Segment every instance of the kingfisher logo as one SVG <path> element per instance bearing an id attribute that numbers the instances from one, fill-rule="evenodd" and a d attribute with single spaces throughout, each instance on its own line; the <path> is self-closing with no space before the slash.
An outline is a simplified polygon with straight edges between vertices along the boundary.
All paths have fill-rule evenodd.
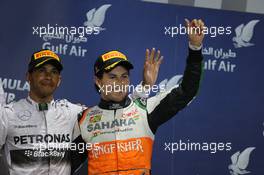
<path id="1" fill-rule="evenodd" d="M 99 30 L 104 30 L 106 29 L 101 27 L 104 22 L 106 14 L 106 10 L 107 11 L 110 6 L 111 8 L 111 4 L 106 4 L 104 5 L 103 5 L 96 10 L 95 8 L 92 9 L 87 12 L 86 15 L 87 21 L 84 22 L 84 26 L 90 27 L 93 28 L 99 28 Z"/>
<path id="2" fill-rule="evenodd" d="M 239 151 L 232 155 L 231 158 L 232 164 L 227 168 L 230 170 L 230 174 L 233 175 L 241 175 L 250 173 L 251 172 L 246 170 L 248 166 L 249 162 L 250 159 L 249 159 L 252 152 L 255 148 L 256 147 L 248 147 L 250 148 L 246 148 L 241 154 L 240 151 Z"/>
<path id="3" fill-rule="evenodd" d="M 103 143 L 98 145 L 91 150 L 88 155 L 90 159 L 98 158 L 103 155 L 105 155 L 121 153 L 127 154 L 132 153 L 132 155 L 137 155 L 145 152 L 144 151 L 142 140 L 138 139 L 133 140 L 123 141 L 119 141 L 107 143 Z M 112 157 L 112 156 L 113 155 L 109 156 Z"/>
<path id="4" fill-rule="evenodd" d="M 237 36 L 233 37 L 233 40 L 235 48 L 248 47 L 253 46 L 254 44 L 250 42 L 253 36 L 254 32 L 254 29 L 255 25 L 261 20 L 251 20 L 251 21 L 246 24 L 247 25 L 241 24 L 237 27 L 236 27 L 235 31 L 236 35 Z"/>

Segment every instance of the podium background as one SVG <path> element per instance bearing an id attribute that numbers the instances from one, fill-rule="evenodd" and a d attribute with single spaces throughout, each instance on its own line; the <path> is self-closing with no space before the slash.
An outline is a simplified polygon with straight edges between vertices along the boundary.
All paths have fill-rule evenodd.
<path id="1" fill-rule="evenodd" d="M 263 70 L 264 60 L 261 52 L 263 41 L 264 19 L 263 15 L 217 10 L 151 3 L 130 0 L 124 1 L 120 0 L 104 1 L 89 0 L 65 1 L 42 1 L 38 2 L 30 0 L 26 2 L 6 1 L 1 3 L 0 10 L 1 27 L 0 32 L 0 77 L 7 95 L 7 101 L 20 99 L 27 96 L 28 92 L 25 77 L 28 61 L 32 53 L 50 45 L 67 47 L 66 53 L 58 53 L 63 61 L 64 67 L 62 84 L 56 93 L 56 98 L 65 98 L 73 102 L 85 104 L 89 106 L 96 104 L 100 99 L 93 87 L 93 64 L 97 56 L 107 50 L 117 49 L 125 53 L 134 64 L 135 69 L 131 73 L 132 84 L 136 84 L 141 80 L 145 53 L 145 49 L 154 47 L 160 49 L 165 58 L 160 71 L 158 82 L 176 75 L 181 75 L 184 70 L 188 46 L 187 36 L 183 35 L 170 36 L 165 34 L 165 27 L 184 25 L 184 18 L 203 18 L 207 26 L 225 27 L 230 26 L 232 33 L 228 35 L 218 35 L 214 37 L 206 36 L 204 41 L 205 67 L 203 79 L 198 96 L 189 107 L 183 110 L 171 120 L 160 127 L 156 135 L 152 164 L 153 174 L 180 175 L 226 175 L 230 174 L 228 167 L 232 163 L 230 157 L 238 151 L 242 152 L 247 148 L 254 147 L 255 149 L 251 152 L 246 170 L 251 171 L 255 175 L 263 175 L 264 171 L 263 165 L 264 157 L 264 120 L 263 103 L 264 93 Z M 112 4 L 107 10 L 100 34 L 86 36 L 87 40 L 80 43 L 63 39 L 54 38 L 44 39 L 33 34 L 32 27 L 52 25 L 63 26 L 83 26 L 87 20 L 86 13 L 93 8 L 97 9 L 105 4 Z M 231 143 L 231 150 L 219 150 L 215 153 L 209 150 L 194 150 L 176 151 L 172 153 L 165 149 L 165 143 L 177 143 Z M 235 28 L 241 24 L 245 25 L 252 20 L 259 20 L 253 31 L 253 36 L 250 42 L 256 45 L 249 47 L 235 48 L 232 40 L 235 36 Z M 73 47 L 79 49 L 86 49 L 85 55 L 70 55 L 70 51 Z M 236 65 L 233 71 L 218 70 L 220 64 L 223 66 Z M 209 66 L 215 59 L 216 65 L 215 70 L 209 70 Z M 224 53 L 231 53 L 228 58 L 222 58 Z M 86 167 L 84 167 L 79 174 L 86 174 Z M 1 170 L 5 168 L 1 163 Z"/>

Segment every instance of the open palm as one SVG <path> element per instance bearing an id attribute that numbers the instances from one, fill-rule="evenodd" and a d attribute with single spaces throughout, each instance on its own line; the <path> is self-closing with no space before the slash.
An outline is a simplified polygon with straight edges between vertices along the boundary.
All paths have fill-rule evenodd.
<path id="1" fill-rule="evenodd" d="M 151 51 L 148 49 L 146 49 L 146 54 L 144 66 L 143 79 L 143 85 L 149 85 L 151 87 L 155 84 L 157 79 L 160 66 L 163 59 L 163 56 L 160 56 L 160 52 L 158 49 L 157 53 L 154 47 Z"/>

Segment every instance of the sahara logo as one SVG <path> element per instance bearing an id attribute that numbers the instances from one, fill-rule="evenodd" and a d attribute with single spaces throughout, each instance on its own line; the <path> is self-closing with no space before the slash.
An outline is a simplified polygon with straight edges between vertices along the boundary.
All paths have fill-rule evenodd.
<path id="1" fill-rule="evenodd" d="M 90 10 L 86 13 L 87 21 L 84 22 L 84 26 L 95 28 L 96 27 L 100 29 L 98 30 L 104 30 L 106 29 L 101 27 L 104 22 L 107 9 L 112 6 L 110 5 L 112 4 L 106 4 L 104 5 L 103 5 L 96 10 L 95 8 L 94 8 Z"/>
<path id="2" fill-rule="evenodd" d="M 237 36 L 233 37 L 233 40 L 235 48 L 247 47 L 255 45 L 252 43 L 250 43 L 250 41 L 252 38 L 254 33 L 254 29 L 255 25 L 260 21 L 258 20 L 251 20 L 251 21 L 246 24 L 247 25 L 241 24 L 237 27 L 236 27 L 235 31 L 236 35 Z"/>
<path id="3" fill-rule="evenodd" d="M 248 147 L 250 148 L 246 148 L 241 154 L 240 151 L 239 151 L 233 154 L 231 157 L 232 164 L 228 166 L 228 168 L 230 172 L 231 175 L 239 175 L 248 174 L 251 172 L 246 170 L 247 166 L 248 167 L 250 155 L 251 153 L 255 148 L 256 147 Z"/>

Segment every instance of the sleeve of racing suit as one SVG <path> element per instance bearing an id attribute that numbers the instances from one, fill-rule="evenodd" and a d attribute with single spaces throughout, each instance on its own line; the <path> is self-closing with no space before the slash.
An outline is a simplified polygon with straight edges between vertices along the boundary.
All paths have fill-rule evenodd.
<path id="1" fill-rule="evenodd" d="M 144 98 L 148 98 L 149 96 L 149 90 L 148 90 L 142 86 L 142 82 L 139 82 L 141 83 L 137 85 L 135 89 L 131 95 L 132 100 L 133 99 Z"/>
<path id="2" fill-rule="evenodd" d="M 0 105 L 0 149 L 2 149 L 2 146 L 5 144 L 7 135 L 8 125 L 8 119 L 6 109 L 3 105 Z"/>
<path id="3" fill-rule="evenodd" d="M 83 163 L 87 160 L 87 155 L 86 144 L 84 140 L 82 138 L 80 132 L 79 123 L 78 125 L 79 121 L 80 120 L 76 120 L 73 133 L 73 144 L 75 144 L 77 148 L 76 150 L 71 150 L 71 174 L 75 174 L 74 173 L 78 174 L 78 170 L 82 167 Z M 83 114 L 81 112 L 78 116 L 79 119 L 81 115 Z"/>
<path id="4" fill-rule="evenodd" d="M 5 103 L 5 98 L 4 91 L 1 81 L 0 84 L 0 105 L 4 105 Z"/>
<path id="5" fill-rule="evenodd" d="M 187 63 L 184 74 L 183 79 L 180 85 L 173 86 L 173 87 L 155 96 L 148 99 L 147 104 L 148 122 L 151 130 L 154 134 L 158 127 L 162 124 L 170 119 L 178 113 L 182 109 L 190 103 L 193 99 L 198 91 L 202 72 L 202 61 L 203 57 L 201 51 L 202 50 L 195 50 L 189 49 L 189 55 L 187 59 Z"/>
<path id="6" fill-rule="evenodd" d="M 73 125 L 72 138 L 72 140 L 69 151 L 70 151 L 71 172 L 71 174 L 72 174 L 78 170 L 85 161 L 87 157 L 84 152 L 82 155 L 80 151 L 79 153 L 79 148 L 83 150 L 84 150 L 85 153 L 84 147 L 81 146 L 84 145 L 84 144 L 81 139 L 80 130 L 78 124 L 78 114 L 80 114 L 83 110 L 87 108 L 86 106 L 79 104 L 74 104 L 70 102 L 67 100 L 63 100 L 64 104 L 70 111 L 71 121 Z"/>

